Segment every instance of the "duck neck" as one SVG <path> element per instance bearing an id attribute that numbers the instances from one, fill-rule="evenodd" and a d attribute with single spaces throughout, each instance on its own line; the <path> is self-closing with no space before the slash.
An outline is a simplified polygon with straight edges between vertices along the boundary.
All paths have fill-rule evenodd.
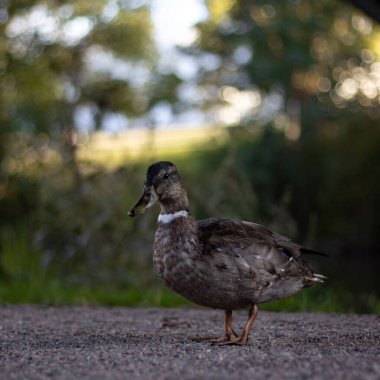
<path id="1" fill-rule="evenodd" d="M 189 204 L 187 195 L 185 190 L 182 188 L 180 192 L 164 198 L 160 198 L 159 201 L 161 209 L 160 215 L 165 215 L 174 214 L 180 212 L 185 212 L 185 211 L 189 213 Z"/>

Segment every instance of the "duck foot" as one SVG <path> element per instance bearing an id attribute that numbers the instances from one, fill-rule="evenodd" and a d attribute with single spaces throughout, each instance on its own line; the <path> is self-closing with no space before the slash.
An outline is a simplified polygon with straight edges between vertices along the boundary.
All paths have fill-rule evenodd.
<path id="1" fill-rule="evenodd" d="M 230 335 L 230 339 L 229 339 L 225 341 L 215 342 L 216 344 L 221 345 L 246 345 L 248 341 L 248 336 L 257 315 L 257 305 L 253 304 L 250 308 L 249 311 L 248 318 L 246 323 L 241 334 L 242 335 L 237 336 L 236 334 Z"/>
<path id="2" fill-rule="evenodd" d="M 228 341 L 217 343 L 220 345 L 246 345 L 248 341 L 248 336 L 257 315 L 257 305 L 253 304 L 250 308 L 249 310 L 248 319 L 244 327 L 241 335 L 240 336 L 236 336 L 236 335 L 229 340 Z"/>
<path id="3" fill-rule="evenodd" d="M 207 342 L 213 344 L 218 344 L 228 342 L 233 339 L 237 338 L 238 336 L 234 331 L 232 328 L 232 311 L 230 310 L 225 310 L 225 314 L 224 325 L 225 335 L 221 336 L 212 336 L 200 337 L 190 338 L 193 340 L 197 342 Z"/>
<path id="4" fill-rule="evenodd" d="M 225 329 L 225 335 L 219 337 L 211 336 L 190 338 L 197 342 L 206 342 L 217 345 L 246 345 L 248 341 L 248 336 L 257 315 L 257 305 L 252 304 L 249 310 L 248 318 L 241 335 L 237 335 L 232 328 L 232 311 L 228 310 L 225 311 L 225 321 L 224 325 Z"/>
<path id="5" fill-rule="evenodd" d="M 200 343 L 201 342 L 205 342 L 213 344 L 219 344 L 228 343 L 226 342 L 230 341 L 231 337 L 224 335 L 226 336 L 211 336 L 201 337 L 197 337 L 189 338 L 192 340 Z"/>
<path id="6" fill-rule="evenodd" d="M 226 341 L 216 342 L 214 343 L 221 346 L 228 345 L 242 345 L 240 346 L 246 345 L 248 341 L 247 337 L 243 336 L 238 336 Z"/>

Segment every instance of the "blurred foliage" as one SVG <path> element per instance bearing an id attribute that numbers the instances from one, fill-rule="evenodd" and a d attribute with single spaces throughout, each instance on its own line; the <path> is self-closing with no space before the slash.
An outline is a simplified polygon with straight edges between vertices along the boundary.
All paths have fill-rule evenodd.
<path id="1" fill-rule="evenodd" d="M 161 88 L 161 77 L 155 74 L 155 67 L 157 52 L 153 41 L 150 11 L 146 1 L 71 1 L 62 3 L 54 1 L 24 1 L 0 2 L 0 127 L 0 162 L 4 155 L 7 133 L 15 131 L 22 131 L 33 133 L 43 132 L 57 139 L 64 135 L 70 140 L 70 135 L 77 127 L 82 128 L 83 116 L 78 118 L 80 112 L 86 111 L 93 129 L 102 128 L 106 117 L 116 114 L 124 117 L 126 121 L 140 117 L 157 101 L 170 97 L 176 90 L 175 86 L 165 91 L 160 98 L 156 94 L 156 89 Z"/>
<path id="2" fill-rule="evenodd" d="M 380 120 L 380 28 L 366 16 L 345 3 L 327 0 L 317 1 L 224 0 L 219 2 L 206 0 L 211 17 L 198 25 L 199 36 L 192 46 L 183 50 L 200 62 L 196 86 L 201 97 L 204 111 L 216 113 L 219 122 L 229 125 L 239 125 L 247 128 L 246 138 L 254 130 L 266 127 L 262 141 L 249 141 L 236 149 L 240 167 L 258 192 L 258 208 L 262 217 L 271 215 L 268 211 L 282 199 L 287 199 L 288 208 L 298 227 L 298 239 L 305 240 L 315 227 L 324 235 L 334 236 L 351 251 L 358 249 L 379 248 L 378 232 L 380 227 L 374 209 L 380 210 L 376 195 L 379 190 L 378 170 L 380 159 L 378 152 Z M 358 190 L 339 187 L 338 180 L 341 185 L 352 186 Z M 261 163 L 263 171 L 256 167 Z"/>
<path id="3" fill-rule="evenodd" d="M 182 298 L 163 288 L 152 273 L 151 252 L 156 216 L 155 211 L 130 221 L 126 213 L 140 195 L 147 162 L 131 163 L 112 168 L 78 160 L 77 152 L 87 142 L 79 132 L 78 113 L 87 109 L 94 129 L 100 129 L 108 116 L 116 114 L 130 122 L 149 117 L 149 111 L 159 102 L 170 102 L 174 112 L 201 105 L 205 115 L 229 127 L 227 142 L 212 141 L 185 156 L 158 156 L 148 147 L 144 155 L 150 159 L 172 159 L 178 165 L 189 193 L 193 212 L 196 217 L 220 216 L 254 220 L 311 247 L 330 254 L 330 260 L 310 258 L 317 270 L 329 277 L 327 284 L 305 291 L 294 297 L 264 306 L 268 309 L 379 312 L 380 281 L 376 271 L 379 263 L 380 126 L 379 103 L 380 96 L 379 29 L 367 18 L 344 3 L 329 1 L 289 1 L 207 0 L 210 17 L 198 25 L 198 37 L 192 46 L 181 50 L 193 59 L 199 70 L 189 88 L 196 88 L 194 102 L 182 104 L 177 90 L 184 80 L 174 72 L 156 70 L 157 53 L 153 41 L 149 8 L 144 1 L 56 1 L 19 1 L 0 3 L 0 176 L 0 302 L 91 303 L 134 305 L 178 305 L 187 303 Z"/>
<path id="4" fill-rule="evenodd" d="M 306 129 L 334 117 L 347 115 L 347 111 L 363 112 L 378 120 L 379 116 L 378 99 L 378 87 L 380 47 L 379 49 L 380 29 L 371 20 L 345 3 L 326 0 L 317 2 L 309 1 L 277 1 L 224 0 L 219 2 L 208 1 L 211 18 L 198 25 L 199 38 L 187 51 L 198 59 L 215 63 L 201 66 L 198 83 L 202 88 L 205 105 L 212 106 L 215 102 L 231 104 L 237 99 L 238 91 L 257 91 L 263 100 L 270 94 L 281 94 L 281 103 L 275 114 L 286 112 L 290 118 L 294 116 L 301 125 L 302 133 L 307 133 Z M 252 102 L 243 119 L 247 124 L 251 121 L 263 116 L 259 113 L 260 107 L 252 107 Z M 231 10 L 227 13 L 219 14 L 221 4 Z M 286 124 L 283 128 L 291 127 Z"/>

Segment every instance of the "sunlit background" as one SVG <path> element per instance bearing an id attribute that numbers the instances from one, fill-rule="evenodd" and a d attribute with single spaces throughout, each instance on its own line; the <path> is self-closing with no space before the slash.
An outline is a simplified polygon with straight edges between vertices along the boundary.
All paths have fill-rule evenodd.
<path id="1" fill-rule="evenodd" d="M 379 250 L 380 246 L 380 29 L 374 17 L 346 2 L 299 0 L 278 1 L 228 0 L 156 0 L 34 1 L 18 0 L 0 2 L 0 303 L 88 303 L 134 305 L 179 305 L 187 302 L 164 289 L 152 273 L 151 252 L 157 210 L 131 221 L 126 214 L 140 194 L 147 165 L 159 159 L 174 160 L 183 175 L 195 217 L 221 216 L 257 221 L 311 248 L 330 254 L 330 259 L 308 257 L 316 269 L 330 277 L 326 284 L 289 299 L 268 305 L 271 309 L 380 312 Z"/>

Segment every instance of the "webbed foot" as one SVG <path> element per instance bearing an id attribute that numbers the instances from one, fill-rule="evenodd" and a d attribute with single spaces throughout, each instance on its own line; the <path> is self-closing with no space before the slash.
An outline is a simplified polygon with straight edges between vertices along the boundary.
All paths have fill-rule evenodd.
<path id="1" fill-rule="evenodd" d="M 233 335 L 228 334 L 221 336 L 212 336 L 198 337 L 190 338 L 194 341 L 199 342 L 205 342 L 213 344 L 220 344 L 227 343 L 233 339 L 237 339 L 237 335 L 233 333 Z"/>

